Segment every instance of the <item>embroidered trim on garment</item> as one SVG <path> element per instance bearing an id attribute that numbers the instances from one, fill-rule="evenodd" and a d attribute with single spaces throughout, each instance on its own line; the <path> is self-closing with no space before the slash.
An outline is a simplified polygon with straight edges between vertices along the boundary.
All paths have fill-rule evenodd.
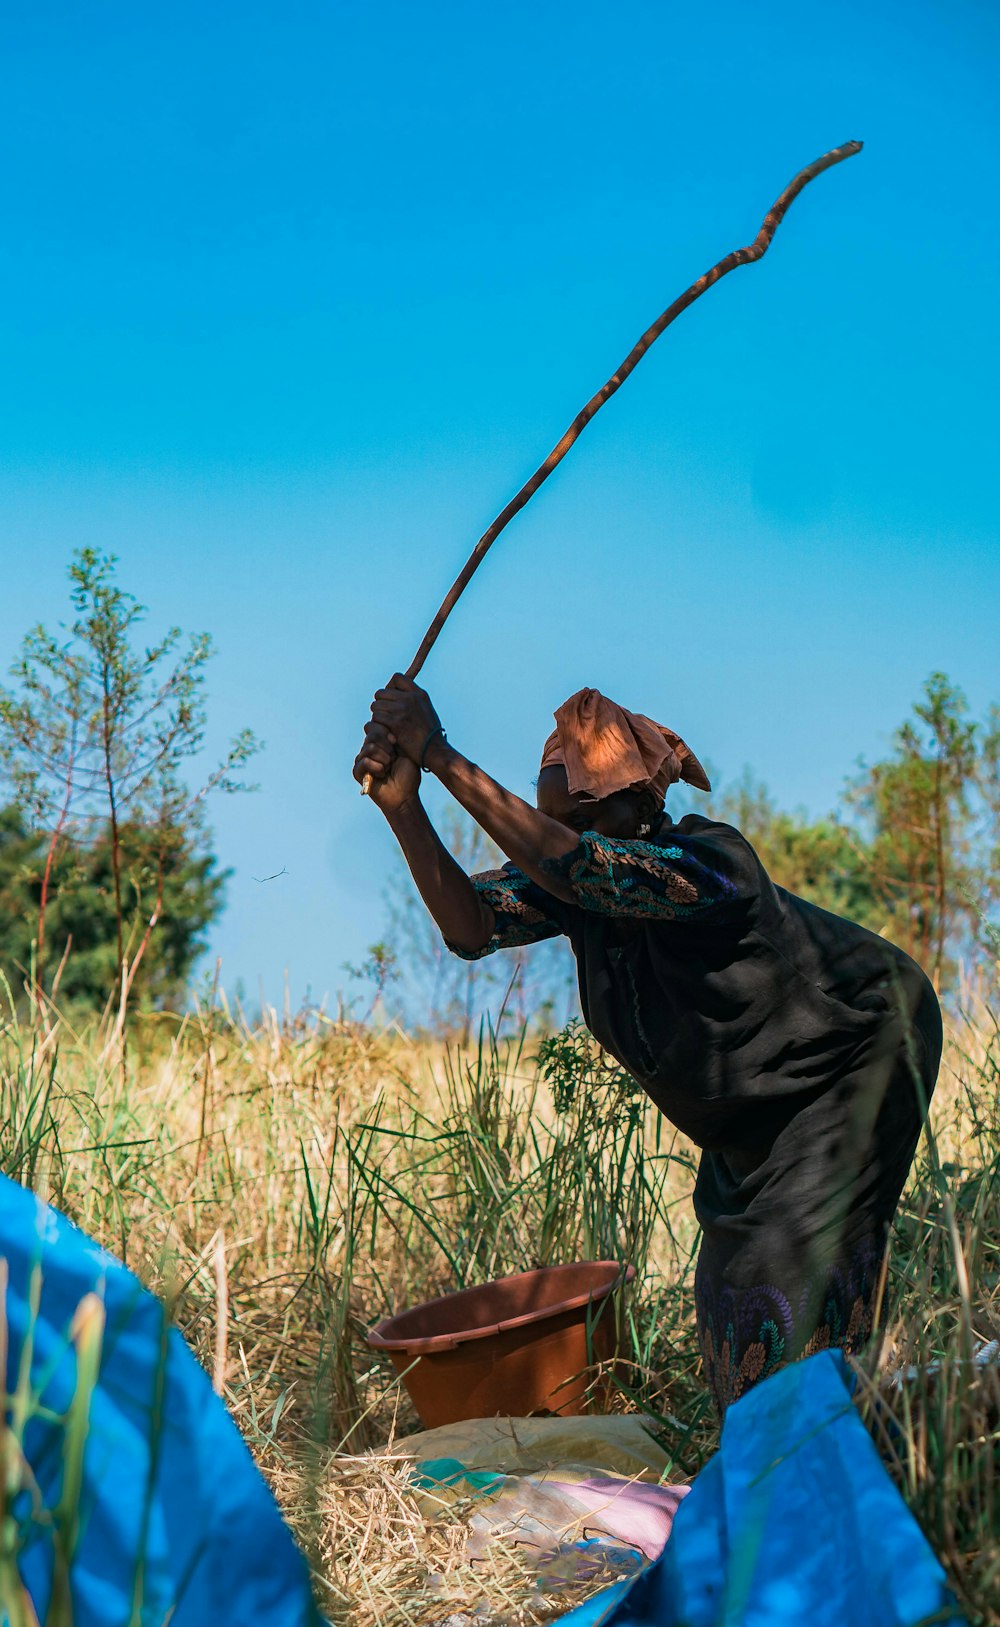
<path id="1" fill-rule="evenodd" d="M 762 1284 L 741 1290 L 724 1284 L 717 1290 L 708 1271 L 696 1285 L 699 1339 L 706 1379 L 721 1412 L 751 1387 L 788 1362 L 836 1346 L 853 1355 L 865 1346 L 873 1331 L 874 1305 L 884 1251 L 869 1238 L 859 1245 L 849 1261 L 831 1269 L 817 1309 L 817 1294 L 808 1287 L 798 1295 L 795 1304 L 773 1284 Z"/>
<path id="2" fill-rule="evenodd" d="M 538 891 L 523 873 L 511 867 L 482 873 L 471 878 L 479 897 L 494 911 L 495 929 L 487 943 L 477 951 L 466 950 L 446 941 L 446 946 L 460 958 L 470 961 L 478 960 L 500 949 L 524 946 L 557 935 L 561 929 L 523 895 L 530 891 Z"/>
<path id="3" fill-rule="evenodd" d="M 584 832 L 577 847 L 561 858 L 542 861 L 541 869 L 571 884 L 578 904 L 599 914 L 652 919 L 682 919 L 736 897 L 736 889 L 728 878 L 704 864 L 682 846 L 606 837 L 593 832 Z"/>

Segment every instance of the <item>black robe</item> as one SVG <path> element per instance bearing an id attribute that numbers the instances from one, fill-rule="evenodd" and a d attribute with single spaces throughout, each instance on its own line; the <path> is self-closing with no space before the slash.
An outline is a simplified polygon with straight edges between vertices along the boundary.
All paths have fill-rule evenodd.
<path id="1" fill-rule="evenodd" d="M 583 1018 L 599 1042 L 634 1076 L 665 1116 L 703 1150 L 694 1201 L 703 1236 L 696 1277 L 699 1331 L 708 1376 L 721 1407 L 786 1360 L 831 1342 L 854 1350 L 869 1336 L 887 1233 L 916 1145 L 940 1060 L 942 1022 L 934 990 L 918 966 L 895 945 L 774 885 L 745 837 L 731 826 L 691 814 L 645 841 L 622 841 L 587 832 L 573 852 L 544 866 L 574 893 L 570 903 L 548 893 L 511 865 L 472 879 L 497 919 L 493 937 L 480 954 L 565 933 L 576 956 Z"/>

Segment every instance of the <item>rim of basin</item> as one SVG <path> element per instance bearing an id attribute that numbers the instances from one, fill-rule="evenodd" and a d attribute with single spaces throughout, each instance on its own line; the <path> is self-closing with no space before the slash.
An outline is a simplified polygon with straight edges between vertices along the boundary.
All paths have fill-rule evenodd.
<path id="1" fill-rule="evenodd" d="M 623 1268 L 616 1260 L 571 1262 L 563 1265 L 537 1268 L 532 1271 L 513 1274 L 420 1303 L 381 1321 L 367 1334 L 367 1342 L 372 1348 L 410 1352 L 414 1356 L 455 1349 L 459 1345 L 490 1337 L 605 1300 L 617 1288 L 634 1280 L 635 1268 L 630 1264 Z M 404 1319 L 447 1304 L 452 1306 L 463 1297 L 481 1295 L 484 1289 L 526 1279 L 580 1271 L 580 1266 L 603 1267 L 614 1273 L 605 1284 L 599 1283 L 581 1292 L 490 1324 L 450 1330 L 435 1334 L 410 1335 L 390 1331 Z"/>

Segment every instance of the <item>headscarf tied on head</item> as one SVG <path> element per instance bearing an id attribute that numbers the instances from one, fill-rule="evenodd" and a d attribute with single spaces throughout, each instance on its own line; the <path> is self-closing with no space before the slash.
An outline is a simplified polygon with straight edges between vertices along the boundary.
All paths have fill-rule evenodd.
<path id="1" fill-rule="evenodd" d="M 711 790 L 707 775 L 693 752 L 676 733 L 643 715 L 630 712 L 594 689 L 584 688 L 571 697 L 554 714 L 557 727 L 545 743 L 540 768 L 562 765 L 566 772 L 569 792 L 598 801 L 627 788 L 647 788 L 660 800 L 670 785 L 682 779 L 702 790 Z"/>

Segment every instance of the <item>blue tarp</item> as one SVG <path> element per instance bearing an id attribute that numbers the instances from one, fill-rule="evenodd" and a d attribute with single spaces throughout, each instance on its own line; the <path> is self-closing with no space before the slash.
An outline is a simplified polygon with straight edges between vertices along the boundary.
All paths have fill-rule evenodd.
<path id="1" fill-rule="evenodd" d="M 788 1367 L 755 1388 L 727 1411 L 720 1449 L 698 1477 L 679 1510 L 663 1555 L 634 1580 L 613 1586 L 561 1619 L 560 1627 L 762 1627 L 802 1627 L 803 1623 L 856 1627 L 912 1627 L 933 1621 L 940 1627 L 962 1627 L 962 1619 L 950 1597 L 942 1569 L 879 1459 L 878 1453 L 851 1400 L 849 1374 L 840 1352 L 830 1351 Z"/>
<path id="2" fill-rule="evenodd" d="M 24 1452 L 38 1488 L 34 1500 L 24 1491 L 15 1502 L 17 1565 L 40 1621 L 45 1621 L 50 1601 L 57 1536 L 52 1516 L 63 1484 L 66 1439 L 62 1421 L 78 1385 L 77 1356 L 69 1331 L 83 1296 L 96 1291 L 106 1315 L 98 1383 L 92 1394 L 79 1506 L 81 1521 L 69 1574 L 75 1627 L 230 1627 L 319 1627 L 305 1563 L 236 1428 L 181 1335 L 167 1325 L 164 1310 L 128 1270 L 35 1196 L 0 1176 L 0 1258 L 7 1260 L 8 1396 L 16 1386 L 23 1356 L 30 1365 L 31 1387 L 44 1412 L 27 1423 Z"/>

